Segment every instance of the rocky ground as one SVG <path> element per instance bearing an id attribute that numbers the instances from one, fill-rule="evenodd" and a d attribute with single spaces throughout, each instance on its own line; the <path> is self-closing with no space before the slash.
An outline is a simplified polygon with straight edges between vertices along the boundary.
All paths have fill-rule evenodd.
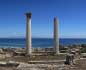
<path id="1" fill-rule="evenodd" d="M 77 60 L 75 65 L 64 65 L 63 63 L 59 64 L 58 63 L 56 64 L 57 63 L 53 64 L 49 63 L 51 64 L 46 64 L 42 63 L 41 65 L 40 63 L 34 64 L 22 63 L 21 62 L 19 66 L 15 67 L 9 67 L 11 66 L 7 67 L 0 66 L 0 70 L 86 70 L 86 59 L 80 59 L 82 60 Z"/>
<path id="2" fill-rule="evenodd" d="M 64 63 L 66 55 L 67 54 L 53 55 L 54 54 L 48 55 L 35 55 L 34 57 L 34 55 L 30 57 L 29 56 L 25 56 L 22 52 L 21 54 L 19 50 L 21 49 L 17 49 L 18 50 L 18 53 L 17 54 L 13 54 L 13 51 L 16 50 L 16 49 L 9 49 L 11 50 L 7 49 L 3 49 L 5 50 L 1 51 L 0 56 L 0 70 L 86 70 L 86 54 L 83 55 L 85 59 L 81 59 L 77 60 L 76 61 L 75 65 L 65 65 Z M 12 63 L 15 63 L 13 64 L 18 63 L 18 66 L 6 65 L 10 60 L 12 65 Z M 79 58 L 83 58 L 81 57 L 83 56 L 79 57 Z"/>

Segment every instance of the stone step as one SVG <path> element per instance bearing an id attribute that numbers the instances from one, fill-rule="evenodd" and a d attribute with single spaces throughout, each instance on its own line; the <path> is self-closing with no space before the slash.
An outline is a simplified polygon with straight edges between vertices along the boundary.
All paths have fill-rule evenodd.
<path id="1" fill-rule="evenodd" d="M 47 61 L 39 60 L 41 61 L 28 61 L 29 64 L 63 64 L 65 60 L 53 60 L 49 61 L 51 60 Z"/>

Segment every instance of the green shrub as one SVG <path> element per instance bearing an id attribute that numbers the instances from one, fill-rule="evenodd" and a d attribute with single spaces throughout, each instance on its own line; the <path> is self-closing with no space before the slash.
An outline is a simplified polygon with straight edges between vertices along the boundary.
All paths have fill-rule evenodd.
<path id="1" fill-rule="evenodd" d="M 86 48 L 82 48 L 80 49 L 81 53 L 86 53 Z"/>

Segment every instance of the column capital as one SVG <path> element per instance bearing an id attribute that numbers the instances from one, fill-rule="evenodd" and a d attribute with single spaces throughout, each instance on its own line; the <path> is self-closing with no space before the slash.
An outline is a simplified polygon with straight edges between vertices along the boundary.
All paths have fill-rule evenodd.
<path id="1" fill-rule="evenodd" d="M 30 12 L 25 14 L 27 15 L 26 16 L 29 18 L 31 18 L 32 13 Z"/>
<path id="2" fill-rule="evenodd" d="M 55 17 L 54 16 L 54 20 L 57 20 L 59 18 Z"/>

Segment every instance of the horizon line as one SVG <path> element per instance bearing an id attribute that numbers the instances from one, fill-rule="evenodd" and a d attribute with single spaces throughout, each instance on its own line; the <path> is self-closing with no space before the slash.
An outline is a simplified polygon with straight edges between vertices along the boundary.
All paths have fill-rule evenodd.
<path id="1" fill-rule="evenodd" d="M 80 38 L 86 38 L 86 37 L 58 37 L 61 38 L 77 38 L 75 39 Z M 27 38 L 25 37 L 0 37 L 1 38 Z M 52 37 L 31 37 L 34 38 L 54 38 Z"/>

